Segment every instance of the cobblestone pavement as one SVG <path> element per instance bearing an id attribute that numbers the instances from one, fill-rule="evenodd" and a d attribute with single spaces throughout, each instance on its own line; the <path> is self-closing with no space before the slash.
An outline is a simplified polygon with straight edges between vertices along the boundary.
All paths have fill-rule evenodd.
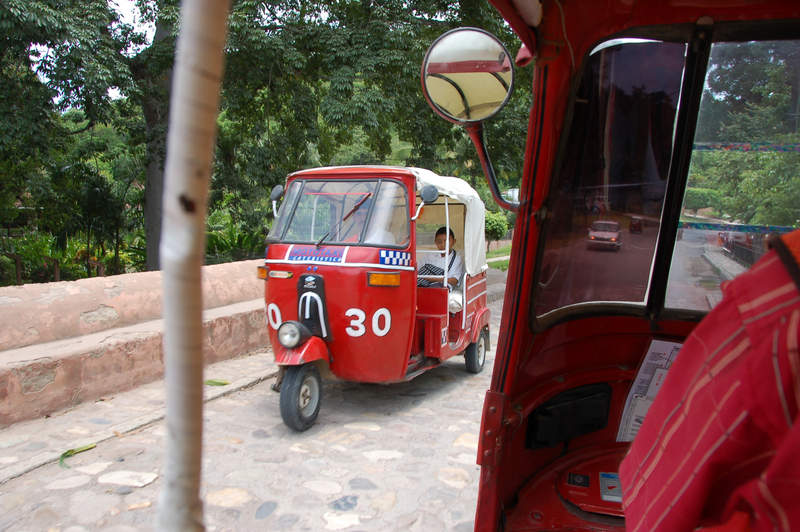
<path id="1" fill-rule="evenodd" d="M 457 357 L 407 383 L 382 386 L 337 382 L 324 383 L 322 408 L 316 424 L 305 433 L 295 433 L 282 424 L 277 395 L 269 389 L 276 368 L 270 352 L 259 352 L 207 367 L 204 379 L 224 379 L 232 383 L 223 387 L 206 387 L 202 497 L 207 531 L 285 530 L 290 531 L 473 531 L 478 486 L 477 446 L 484 395 L 489 386 L 503 299 L 490 303 L 492 347 L 482 374 L 466 374 L 463 357 Z M 162 478 L 165 432 L 163 382 L 157 382 L 40 420 L 16 424 L 0 431 L 0 532 L 128 532 L 154 530 Z M 58 462 L 62 452 L 93 444 L 97 446 L 64 459 L 64 468 Z"/>

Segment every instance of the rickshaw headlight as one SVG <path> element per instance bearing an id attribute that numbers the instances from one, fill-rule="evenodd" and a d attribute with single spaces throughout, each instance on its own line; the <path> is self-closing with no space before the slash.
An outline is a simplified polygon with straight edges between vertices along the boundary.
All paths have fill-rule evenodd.
<path id="1" fill-rule="evenodd" d="M 301 323 L 294 321 L 285 321 L 278 329 L 277 334 L 279 343 L 284 347 L 290 349 L 298 346 L 304 343 L 310 338 L 311 334 L 308 328 Z"/>

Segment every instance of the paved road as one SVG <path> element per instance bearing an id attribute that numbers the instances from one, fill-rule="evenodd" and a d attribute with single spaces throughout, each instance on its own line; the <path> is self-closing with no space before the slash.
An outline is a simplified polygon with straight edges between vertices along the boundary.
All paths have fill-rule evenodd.
<path id="1" fill-rule="evenodd" d="M 207 531 L 275 530 L 409 531 L 473 531 L 479 471 L 475 462 L 483 395 L 489 387 L 494 350 L 488 353 L 484 372 L 474 376 L 465 372 L 463 358 L 459 356 L 407 383 L 386 386 L 325 382 L 321 412 L 315 427 L 302 434 L 287 429 L 279 416 L 278 395 L 269 389 L 275 369 L 270 352 L 260 352 L 208 367 L 204 378 L 231 380 L 229 387 L 206 387 L 202 497 Z M 17 424 L 0 431 L 0 532 L 46 531 L 55 532 L 126 532 L 154 530 L 161 487 L 165 430 L 163 382 L 158 382 L 41 420 Z M 503 299 L 492 302 L 492 348 L 496 344 Z M 58 456 L 65 450 L 93 443 L 97 446 L 64 460 L 69 469 L 58 465 Z"/>
<path id="2" fill-rule="evenodd" d="M 711 309 L 722 297 L 720 289 L 721 278 L 704 257 L 707 250 L 715 245 L 717 236 L 717 231 L 686 229 L 683 233 L 683 238 L 676 243 L 666 300 L 667 307 L 707 311 Z"/>

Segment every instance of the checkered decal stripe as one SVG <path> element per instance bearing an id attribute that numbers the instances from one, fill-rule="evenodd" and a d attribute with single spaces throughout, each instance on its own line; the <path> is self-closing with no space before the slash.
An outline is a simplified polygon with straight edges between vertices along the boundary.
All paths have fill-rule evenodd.
<path id="1" fill-rule="evenodd" d="M 384 265 L 401 266 L 411 266 L 411 253 L 407 252 L 387 250 L 380 250 L 380 264 Z"/>

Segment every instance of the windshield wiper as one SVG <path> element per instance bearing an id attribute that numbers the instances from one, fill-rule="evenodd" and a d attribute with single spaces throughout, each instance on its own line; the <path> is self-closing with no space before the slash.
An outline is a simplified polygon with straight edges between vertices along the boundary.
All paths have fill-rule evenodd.
<path id="1" fill-rule="evenodd" d="M 322 242 L 336 229 L 353 215 L 364 203 L 373 193 L 366 193 L 354 206 L 342 219 L 342 220 L 335 225 L 323 236 L 316 242 L 316 247 L 319 248 Z"/>

